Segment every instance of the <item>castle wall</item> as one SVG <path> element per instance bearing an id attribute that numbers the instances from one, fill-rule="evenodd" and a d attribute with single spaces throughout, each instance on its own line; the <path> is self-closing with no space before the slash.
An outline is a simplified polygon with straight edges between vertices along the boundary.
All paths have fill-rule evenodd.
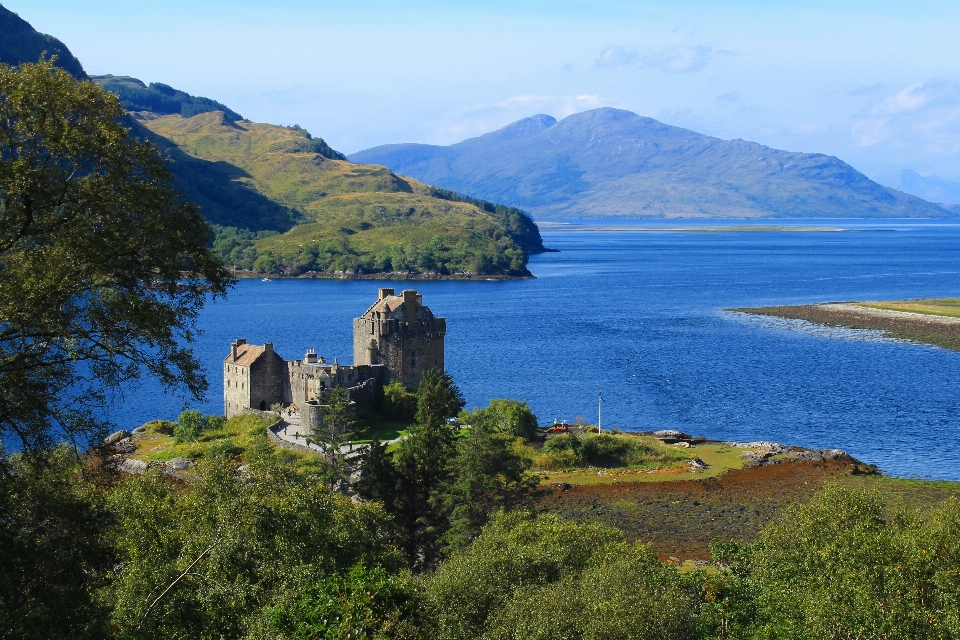
<path id="1" fill-rule="evenodd" d="M 271 344 L 267 343 L 264 353 L 250 365 L 250 406 L 256 409 L 267 410 L 274 404 L 284 404 L 288 395 L 287 388 L 289 384 L 288 380 L 286 363 L 281 356 L 274 351 Z"/>
<path id="2" fill-rule="evenodd" d="M 243 412 L 245 408 L 250 408 L 250 374 L 249 367 L 237 365 L 227 361 L 224 365 L 224 415 L 228 418 Z"/>
<path id="3" fill-rule="evenodd" d="M 343 366 L 338 364 L 312 364 L 298 360 L 286 362 L 290 384 L 290 398 L 288 402 L 300 407 L 313 400 L 323 399 L 325 393 L 334 388 L 347 388 L 350 392 L 350 399 L 357 403 L 357 411 L 364 411 L 370 408 L 378 408 L 382 402 L 382 389 L 388 376 L 384 366 L 364 365 Z"/>

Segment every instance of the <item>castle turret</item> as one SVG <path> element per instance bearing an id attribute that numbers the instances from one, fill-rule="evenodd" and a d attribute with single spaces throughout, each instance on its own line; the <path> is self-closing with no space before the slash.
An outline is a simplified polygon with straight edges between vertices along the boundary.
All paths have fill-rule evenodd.
<path id="1" fill-rule="evenodd" d="M 414 290 L 405 290 L 399 295 L 394 295 L 394 289 L 382 288 L 377 301 L 359 318 L 354 319 L 354 360 L 356 365 L 367 364 L 382 364 L 386 366 L 392 380 L 399 380 L 407 389 L 416 389 L 419 385 L 424 371 L 428 369 L 444 369 L 444 339 L 447 319 L 434 317 L 430 309 L 422 304 L 422 296 Z"/>

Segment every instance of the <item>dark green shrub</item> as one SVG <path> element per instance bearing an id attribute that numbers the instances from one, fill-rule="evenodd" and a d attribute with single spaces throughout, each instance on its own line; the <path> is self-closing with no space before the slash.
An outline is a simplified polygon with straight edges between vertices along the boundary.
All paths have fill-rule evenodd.
<path id="1" fill-rule="evenodd" d="M 687 454 L 634 436 L 612 435 L 604 433 L 596 435 L 565 434 L 549 438 L 544 444 L 539 462 L 547 470 L 556 470 L 589 466 L 606 468 L 617 467 L 667 464 L 689 458 Z"/>
<path id="2" fill-rule="evenodd" d="M 398 627 L 403 628 L 412 606 L 412 591 L 406 578 L 389 574 L 381 568 L 370 569 L 358 564 L 344 574 L 332 574 L 308 582 L 298 587 L 268 612 L 264 630 L 259 630 L 258 637 L 309 638 L 322 638 L 332 640 L 345 640 L 359 638 L 395 638 Z"/>

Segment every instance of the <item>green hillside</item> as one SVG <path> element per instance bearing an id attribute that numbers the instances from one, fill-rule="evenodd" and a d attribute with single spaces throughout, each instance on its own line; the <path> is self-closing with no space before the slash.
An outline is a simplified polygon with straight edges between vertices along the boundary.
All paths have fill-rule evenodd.
<path id="1" fill-rule="evenodd" d="M 87 78 L 81 64 L 64 43 L 52 36 L 37 32 L 31 25 L 16 14 L 0 5 L 0 63 L 15 66 L 25 62 L 37 62 L 42 56 L 49 57 L 56 56 L 56 65 L 62 68 L 75 77 L 82 79 Z"/>
<path id="2" fill-rule="evenodd" d="M 233 119 L 219 110 L 185 118 L 179 115 L 132 114 L 137 126 L 166 149 L 184 192 L 200 204 L 207 219 L 217 226 L 216 248 L 230 265 L 263 272 L 345 274 L 416 273 L 529 276 L 526 265 L 529 252 L 543 250 L 537 227 L 518 210 L 467 199 L 396 174 L 381 166 L 350 164 L 300 127 L 284 127 Z"/>
<path id="3" fill-rule="evenodd" d="M 130 111 L 147 111 L 159 114 L 177 114 L 188 118 L 205 112 L 222 111 L 230 121 L 242 120 L 242 116 L 231 110 L 224 105 L 209 98 L 193 96 L 162 83 L 152 83 L 148 86 L 138 79 L 127 76 L 108 75 L 92 76 L 91 81 L 118 95 L 121 104 Z"/>

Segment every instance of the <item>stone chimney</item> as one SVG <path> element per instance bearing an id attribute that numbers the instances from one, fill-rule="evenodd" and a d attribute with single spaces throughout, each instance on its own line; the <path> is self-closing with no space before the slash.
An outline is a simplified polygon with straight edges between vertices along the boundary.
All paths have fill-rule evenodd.
<path id="1" fill-rule="evenodd" d="M 231 352 L 232 358 L 235 362 L 238 357 L 238 347 L 242 345 L 246 344 L 246 339 L 238 338 L 232 343 L 231 348 Z"/>
<path id="2" fill-rule="evenodd" d="M 315 349 L 308 349 L 305 356 L 304 361 L 307 364 L 315 364 L 319 361 Z"/>
<path id="3" fill-rule="evenodd" d="M 381 300 L 389 296 L 394 296 L 394 288 L 380 288 L 378 291 L 378 300 Z"/>
<path id="4" fill-rule="evenodd" d="M 418 303 L 418 293 L 414 290 L 405 290 L 402 292 L 403 300 L 403 311 L 406 322 L 412 322 L 416 321 L 416 314 Z"/>
<path id="5" fill-rule="evenodd" d="M 265 352 L 272 352 L 274 347 L 273 343 L 264 343 L 263 347 Z"/>

